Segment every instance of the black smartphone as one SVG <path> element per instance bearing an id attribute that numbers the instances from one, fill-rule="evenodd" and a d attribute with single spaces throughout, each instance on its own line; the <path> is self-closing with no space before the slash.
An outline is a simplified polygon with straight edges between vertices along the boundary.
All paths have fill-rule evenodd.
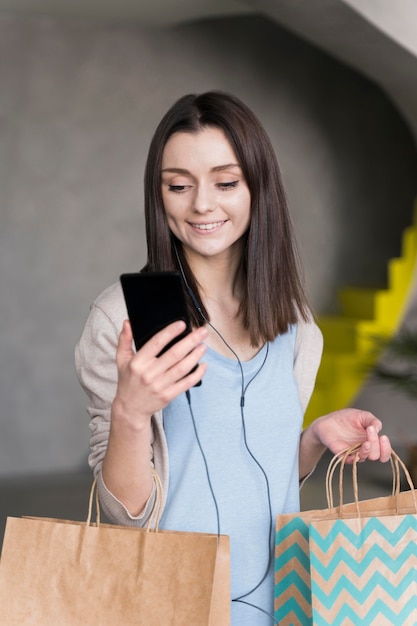
<path id="1" fill-rule="evenodd" d="M 180 319 L 186 323 L 186 329 L 165 346 L 158 355 L 162 354 L 191 331 L 191 326 L 182 279 L 179 272 L 171 271 L 164 272 L 126 273 L 119 276 L 131 325 L 133 337 L 136 349 L 139 350 L 150 338 L 169 324 Z"/>

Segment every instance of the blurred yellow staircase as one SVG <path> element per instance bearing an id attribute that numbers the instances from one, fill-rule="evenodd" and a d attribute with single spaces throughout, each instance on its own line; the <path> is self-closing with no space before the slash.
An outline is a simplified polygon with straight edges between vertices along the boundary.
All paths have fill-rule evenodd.
<path id="1" fill-rule="evenodd" d="M 413 224 L 404 230 L 402 238 L 401 257 L 391 259 L 388 263 L 388 285 L 386 289 L 359 288 L 344 288 L 339 295 L 341 314 L 336 316 L 319 316 L 318 323 L 324 335 L 324 350 L 314 392 L 306 413 L 305 420 L 306 425 L 319 416 L 350 405 L 379 355 L 375 348 L 375 337 L 391 337 L 398 329 L 406 307 L 411 284 L 413 280 L 417 256 L 417 200 L 414 207 Z"/>

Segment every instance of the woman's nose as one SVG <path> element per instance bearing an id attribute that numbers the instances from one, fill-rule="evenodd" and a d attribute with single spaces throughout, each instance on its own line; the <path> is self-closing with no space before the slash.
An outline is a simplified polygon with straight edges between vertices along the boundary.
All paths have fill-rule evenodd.
<path id="1" fill-rule="evenodd" d="M 215 206 L 215 202 L 212 191 L 209 185 L 198 185 L 195 189 L 195 194 L 193 200 L 193 210 L 199 213 L 203 213 L 214 210 Z"/>

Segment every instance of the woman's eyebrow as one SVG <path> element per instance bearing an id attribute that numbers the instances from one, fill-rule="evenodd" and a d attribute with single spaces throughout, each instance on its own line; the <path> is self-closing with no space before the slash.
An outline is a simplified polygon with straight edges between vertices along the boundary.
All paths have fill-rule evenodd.
<path id="1" fill-rule="evenodd" d="M 240 168 L 240 165 L 237 163 L 230 163 L 222 165 L 221 165 L 211 168 L 211 171 L 215 171 L 213 172 L 227 170 L 231 168 L 236 168 L 234 167 Z"/>
<path id="2" fill-rule="evenodd" d="M 169 167 L 161 170 L 162 173 L 166 172 L 182 174 L 189 174 L 191 173 L 187 170 L 182 168 L 170 167 Z"/>
<path id="3" fill-rule="evenodd" d="M 222 171 L 232 168 L 236 168 L 234 167 L 240 168 L 240 165 L 237 163 L 229 163 L 227 164 L 215 166 L 209 170 L 213 172 Z M 186 169 L 182 168 L 174 167 L 169 167 L 162 169 L 162 173 L 166 172 L 182 174 L 186 174 L 184 175 L 190 174 L 190 171 Z"/>

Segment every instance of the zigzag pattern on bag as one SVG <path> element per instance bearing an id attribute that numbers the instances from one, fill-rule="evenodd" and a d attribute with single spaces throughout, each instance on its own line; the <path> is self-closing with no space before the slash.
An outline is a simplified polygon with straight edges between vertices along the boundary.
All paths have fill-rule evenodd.
<path id="1" fill-rule="evenodd" d="M 366 613 L 361 617 L 356 609 L 345 604 L 338 611 L 337 619 L 331 616 L 323 617 L 320 615 L 314 618 L 314 626 L 330 625 L 335 626 L 359 626 L 357 625 L 366 626 L 372 625 L 379 626 L 415 626 L 417 623 L 417 610 L 415 607 L 415 598 L 411 600 L 399 611 L 389 609 L 386 604 L 386 600 L 381 600 L 373 601 L 372 609 Z M 291 624 L 298 624 L 299 622 L 295 621 Z"/>
<path id="2" fill-rule="evenodd" d="M 276 537 L 275 566 L 275 617 L 281 626 L 291 626 L 295 624 L 302 624 L 308 626 L 312 624 L 309 544 L 309 525 L 300 517 L 295 517 L 277 530 Z"/>
<path id="3" fill-rule="evenodd" d="M 330 523 L 324 520 L 313 522 L 310 527 L 310 550 L 312 581 L 313 614 L 315 626 L 358 624 L 362 626 L 414 626 L 417 622 L 417 515 L 405 515 L 363 519 L 340 519 Z"/>

